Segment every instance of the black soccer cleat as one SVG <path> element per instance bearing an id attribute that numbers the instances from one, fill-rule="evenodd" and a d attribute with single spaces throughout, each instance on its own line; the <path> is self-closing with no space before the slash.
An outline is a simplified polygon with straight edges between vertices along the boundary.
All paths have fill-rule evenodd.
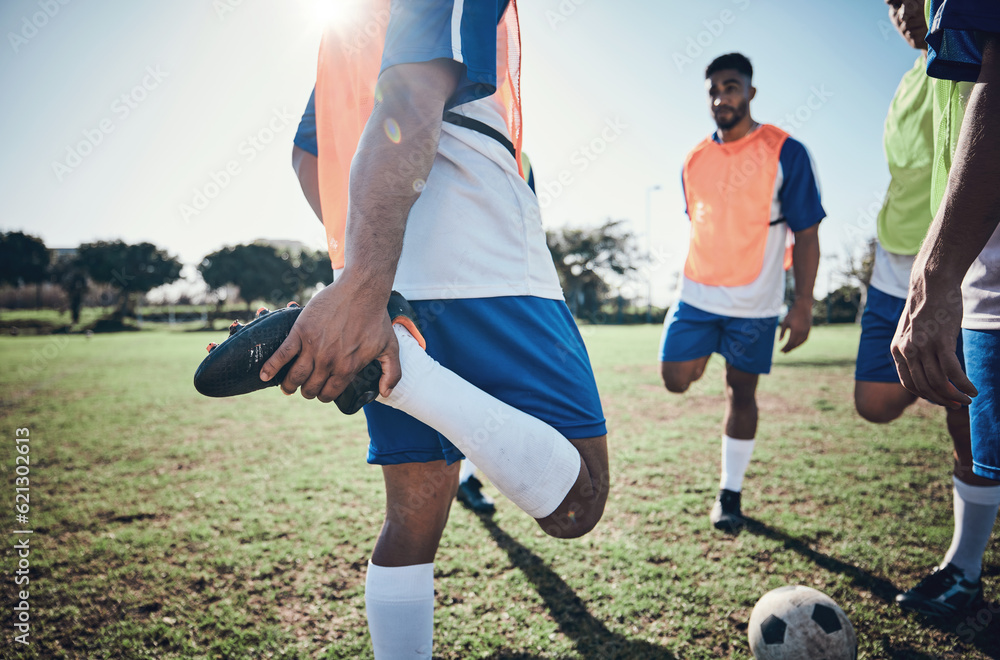
<path id="1" fill-rule="evenodd" d="M 895 600 L 901 607 L 930 617 L 945 618 L 955 616 L 975 607 L 983 602 L 982 580 L 974 582 L 966 580 L 961 569 L 950 563 L 943 568 L 938 567 L 911 589 L 896 596 Z"/>
<path id="2" fill-rule="evenodd" d="M 482 492 L 482 483 L 473 475 L 459 485 L 456 496 L 459 501 L 467 508 L 476 513 L 487 514 L 492 514 L 496 511 L 494 502 Z"/>
<path id="3" fill-rule="evenodd" d="M 245 325 L 234 322 L 230 327 L 230 336 L 219 345 L 209 345 L 209 354 L 198 367 L 194 379 L 194 385 L 201 394 L 212 397 L 226 397 L 244 394 L 278 385 L 284 380 L 294 361 L 287 364 L 267 382 L 260 380 L 260 370 L 289 334 L 302 309 L 297 303 L 289 303 L 288 307 L 272 311 L 260 308 L 254 320 Z M 342 394 L 334 400 L 338 408 L 346 414 L 353 414 L 378 396 L 378 383 L 382 375 L 381 364 L 374 359 L 357 374 Z M 414 310 L 400 294 L 393 292 L 387 308 L 394 322 L 402 323 L 423 345 L 423 339 L 416 327 Z"/>
<path id="4" fill-rule="evenodd" d="M 718 494 L 710 514 L 710 520 L 715 528 L 728 533 L 735 534 L 741 531 L 746 525 L 746 520 L 742 517 L 741 506 L 741 493 L 722 488 Z"/>

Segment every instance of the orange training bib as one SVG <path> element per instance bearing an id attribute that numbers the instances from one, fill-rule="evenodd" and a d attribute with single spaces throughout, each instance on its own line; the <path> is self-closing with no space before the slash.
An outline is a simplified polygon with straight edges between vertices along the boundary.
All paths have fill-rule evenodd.
<path id="1" fill-rule="evenodd" d="M 391 0 L 367 0 L 359 17 L 348 24 L 340 23 L 326 29 L 320 46 L 315 93 L 320 199 L 330 258 L 335 270 L 344 267 L 344 246 L 348 213 L 350 167 L 365 126 L 375 104 L 375 92 L 390 15 Z M 516 151 L 515 159 L 520 163 L 521 141 L 520 54 L 519 24 L 515 0 L 511 0 L 498 26 L 497 43 L 497 95 L 506 110 L 507 129 Z"/>
<path id="2" fill-rule="evenodd" d="M 686 158 L 683 171 L 684 192 L 691 224 L 691 238 L 684 273 L 689 280 L 707 285 L 732 287 L 750 285 L 761 273 L 771 220 L 771 210 L 780 152 L 788 134 L 775 126 L 763 124 L 747 136 L 734 142 L 719 144 L 709 137 L 692 150 Z"/>

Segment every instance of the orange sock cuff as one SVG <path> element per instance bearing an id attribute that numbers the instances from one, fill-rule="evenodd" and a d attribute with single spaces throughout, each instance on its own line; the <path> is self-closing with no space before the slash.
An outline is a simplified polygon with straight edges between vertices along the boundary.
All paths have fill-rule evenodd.
<path id="1" fill-rule="evenodd" d="M 406 329 L 416 340 L 422 349 L 426 351 L 426 341 L 414 322 L 407 316 L 401 314 L 392 319 L 392 323 L 400 325 Z"/>

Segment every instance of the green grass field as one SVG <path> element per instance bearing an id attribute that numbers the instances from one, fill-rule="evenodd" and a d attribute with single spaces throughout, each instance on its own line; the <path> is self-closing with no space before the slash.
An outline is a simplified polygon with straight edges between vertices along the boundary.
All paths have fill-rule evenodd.
<path id="1" fill-rule="evenodd" d="M 839 602 L 857 628 L 863 658 L 999 658 L 1000 645 L 1000 546 L 995 541 L 986 556 L 987 599 L 995 602 L 975 619 L 934 625 L 898 611 L 891 600 L 939 561 L 951 538 L 951 454 L 942 411 L 920 403 L 890 427 L 869 426 L 853 413 L 852 386 L 857 327 L 817 328 L 804 348 L 777 358 L 773 373 L 761 381 L 759 441 L 744 489 L 744 511 L 757 522 L 735 539 L 712 531 L 706 517 L 717 487 L 723 394 L 721 362 L 714 358 L 704 378 L 683 396 L 670 395 L 660 386 L 656 353 L 659 327 L 584 327 L 611 432 L 612 490 L 604 520 L 592 534 L 573 542 L 550 539 L 505 499 L 491 521 L 455 506 L 436 561 L 435 658 L 748 658 L 747 623 L 754 602 L 769 589 L 795 582 L 819 588 Z M 370 658 L 363 599 L 364 570 L 382 519 L 383 489 L 380 469 L 365 464 L 366 435 L 363 416 L 343 417 L 335 408 L 270 391 L 216 401 L 196 395 L 190 380 L 208 342 L 222 334 L 152 331 L 119 335 L 0 338 L 1 495 L 6 502 L 0 595 L 3 658 Z M 30 539 L 30 646 L 14 643 L 17 561 L 14 528 L 34 529 Z M 15 521 L 15 428 L 30 429 L 30 509 L 28 525 Z"/>

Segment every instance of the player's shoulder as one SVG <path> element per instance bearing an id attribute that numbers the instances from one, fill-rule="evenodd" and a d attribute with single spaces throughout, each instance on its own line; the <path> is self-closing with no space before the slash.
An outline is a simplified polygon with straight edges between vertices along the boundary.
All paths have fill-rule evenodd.
<path id="1" fill-rule="evenodd" d="M 795 163 L 800 162 L 805 163 L 809 163 L 811 159 L 809 152 L 805 145 L 800 141 L 789 135 L 782 145 L 779 157 L 783 164 Z"/>
<path id="2" fill-rule="evenodd" d="M 689 161 L 698 153 L 717 144 L 715 133 L 714 133 L 707 136 L 701 140 L 690 149 L 685 159 L 685 163 Z"/>

